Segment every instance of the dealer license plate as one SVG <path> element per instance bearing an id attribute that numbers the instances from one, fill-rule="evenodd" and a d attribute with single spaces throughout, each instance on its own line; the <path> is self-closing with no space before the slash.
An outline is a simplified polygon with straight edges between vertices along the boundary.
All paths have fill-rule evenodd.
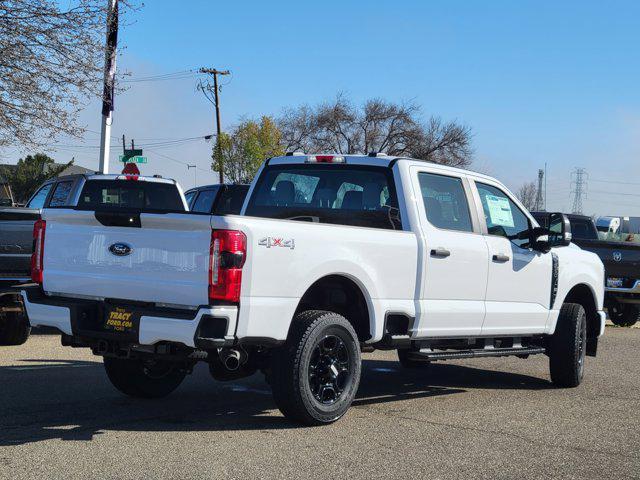
<path id="1" fill-rule="evenodd" d="M 112 307 L 107 309 L 105 315 L 104 328 L 109 331 L 121 333 L 129 333 L 134 331 L 134 314 L 132 310 L 122 307 Z"/>

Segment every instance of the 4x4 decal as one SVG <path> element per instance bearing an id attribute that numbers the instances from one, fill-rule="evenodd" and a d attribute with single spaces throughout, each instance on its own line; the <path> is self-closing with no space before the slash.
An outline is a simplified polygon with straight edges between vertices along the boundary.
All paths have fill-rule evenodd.
<path id="1" fill-rule="evenodd" d="M 278 237 L 267 237 L 259 240 L 258 245 L 268 247 L 266 248 L 277 247 L 288 248 L 293 250 L 295 247 L 295 239 L 285 239 Z"/>

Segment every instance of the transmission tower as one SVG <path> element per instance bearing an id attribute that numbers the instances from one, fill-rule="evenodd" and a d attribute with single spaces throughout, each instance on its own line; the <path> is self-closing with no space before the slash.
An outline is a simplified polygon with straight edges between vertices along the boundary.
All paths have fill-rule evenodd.
<path id="1" fill-rule="evenodd" d="M 587 190 L 588 174 L 585 168 L 577 168 L 572 172 L 571 179 L 571 192 L 573 196 L 573 202 L 572 213 L 577 214 L 583 214 L 583 199 L 586 199 L 587 195 Z"/>
<path id="2" fill-rule="evenodd" d="M 545 204 L 543 191 L 544 177 L 544 170 L 539 169 L 538 176 L 538 185 L 535 202 L 535 211 L 542 211 L 546 208 L 544 206 Z"/>

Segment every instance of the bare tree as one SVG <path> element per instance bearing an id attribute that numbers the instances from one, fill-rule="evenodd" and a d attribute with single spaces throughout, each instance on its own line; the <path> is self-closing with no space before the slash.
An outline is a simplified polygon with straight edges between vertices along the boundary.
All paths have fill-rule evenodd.
<path id="1" fill-rule="evenodd" d="M 535 206 L 536 202 L 537 188 L 535 182 L 527 182 L 522 185 L 517 191 L 516 195 L 522 204 L 529 210 L 533 210 Z"/>
<path id="2" fill-rule="evenodd" d="M 61 134 L 80 136 L 84 130 L 77 124 L 77 113 L 92 96 L 100 96 L 104 53 L 107 2 L 103 0 L 72 0 L 68 2 L 60 2 L 53 0 L 0 0 L 0 146 L 12 143 L 23 148 L 44 146 Z M 127 0 L 120 5 L 131 6 Z"/>
<path id="3" fill-rule="evenodd" d="M 395 156 L 408 156 L 460 167 L 468 166 L 471 162 L 472 153 L 470 129 L 455 122 L 445 123 L 437 117 L 431 117 L 425 125 L 420 118 L 420 108 L 413 102 L 397 104 L 380 99 L 372 99 L 367 101 L 360 107 L 355 106 L 344 94 L 338 94 L 334 101 L 326 102 L 314 107 L 306 105 L 285 110 L 278 123 L 282 133 L 286 150 L 300 150 L 308 152 L 331 152 L 347 154 L 366 153 L 373 151 L 382 152 Z"/>

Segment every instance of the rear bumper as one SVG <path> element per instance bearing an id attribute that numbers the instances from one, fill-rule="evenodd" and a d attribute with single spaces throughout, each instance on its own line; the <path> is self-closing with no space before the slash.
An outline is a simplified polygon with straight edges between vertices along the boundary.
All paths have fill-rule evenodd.
<path id="1" fill-rule="evenodd" d="M 162 342 L 179 343 L 191 348 L 215 348 L 234 344 L 239 309 L 235 306 L 202 306 L 195 310 L 182 310 L 146 307 L 136 307 L 138 314 L 134 322 L 136 327 L 131 333 L 116 333 L 103 330 L 103 322 L 106 303 L 100 301 L 46 296 L 38 286 L 20 290 L 31 326 L 46 326 L 55 328 L 64 334 L 82 339 L 86 341 L 106 340 L 144 345 L 152 345 Z"/>

